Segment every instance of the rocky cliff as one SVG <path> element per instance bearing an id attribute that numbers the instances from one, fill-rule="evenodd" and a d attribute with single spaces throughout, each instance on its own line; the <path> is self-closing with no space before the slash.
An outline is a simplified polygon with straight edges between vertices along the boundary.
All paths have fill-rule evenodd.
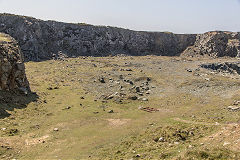
<path id="1" fill-rule="evenodd" d="M 225 32 L 219 31 L 217 32 L 208 32 L 204 34 L 200 34 L 196 36 L 196 40 L 194 45 L 189 47 L 184 51 L 183 55 L 197 56 L 201 56 L 220 57 L 228 56 L 231 57 L 240 57 L 240 33 L 232 32 Z"/>
<path id="2" fill-rule="evenodd" d="M 20 16 L 9 14 L 0 14 L 0 31 L 8 34 L 15 38 L 19 43 L 23 52 L 26 61 L 38 61 L 51 59 L 60 55 L 65 54 L 70 57 L 83 56 L 104 56 L 122 54 L 133 55 L 149 55 L 178 56 L 182 54 L 187 56 L 206 55 L 214 57 L 228 56 L 235 57 L 239 56 L 239 44 L 240 38 L 239 33 L 225 32 L 210 32 L 203 34 L 176 34 L 164 32 L 142 32 L 113 27 L 99 26 L 94 26 L 86 24 L 75 24 L 51 21 L 44 21 L 30 17 Z"/>
<path id="3" fill-rule="evenodd" d="M 194 44 L 196 35 L 190 35 L 166 33 L 140 32 L 124 29 L 112 27 L 99 26 L 95 26 L 84 24 L 74 24 L 51 21 L 44 21 L 29 17 L 12 15 L 10 14 L 0 14 L 0 31 L 8 34 L 15 38 L 19 43 L 23 52 L 26 61 L 37 61 L 50 59 L 61 52 L 71 57 L 78 56 L 104 56 L 120 54 L 137 55 L 146 55 L 150 54 L 159 55 L 174 56 L 178 55 L 189 46 Z"/>
<path id="4" fill-rule="evenodd" d="M 9 36 L 5 34 L 0 33 L 0 90 L 19 90 L 25 93 L 26 95 L 29 90 L 29 84 L 26 77 L 25 73 L 25 69 L 23 61 L 22 54 L 19 47 L 14 39 Z"/>

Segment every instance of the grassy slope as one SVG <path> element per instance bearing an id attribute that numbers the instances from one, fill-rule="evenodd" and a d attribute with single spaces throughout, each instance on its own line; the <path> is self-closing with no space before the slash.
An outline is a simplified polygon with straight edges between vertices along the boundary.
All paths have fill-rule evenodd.
<path id="1" fill-rule="evenodd" d="M 24 159 L 31 159 L 35 158 L 42 159 L 84 159 L 88 158 L 95 159 L 101 158 L 106 159 L 124 159 L 135 158 L 139 153 L 142 159 L 157 158 L 179 158 L 183 157 L 196 158 L 209 158 L 216 159 L 229 157 L 230 158 L 238 155 L 235 151 L 225 147 L 216 140 L 216 144 L 209 144 L 203 139 L 221 129 L 222 125 L 213 125 L 217 122 L 223 124 L 227 122 L 235 122 L 239 120 L 239 112 L 229 112 L 223 108 L 229 105 L 240 97 L 238 80 L 213 76 L 209 84 L 212 88 L 220 83 L 227 83 L 227 86 L 233 85 L 236 92 L 229 98 L 224 98 L 214 93 L 203 92 L 196 95 L 194 91 L 190 91 L 200 84 L 207 83 L 201 78 L 195 77 L 185 71 L 184 67 L 188 67 L 193 63 L 187 62 L 171 66 L 170 58 L 161 58 L 135 57 L 134 59 L 128 58 L 106 58 L 70 59 L 67 61 L 48 61 L 36 63 L 30 62 L 26 64 L 26 71 L 31 85 L 31 89 L 38 94 L 39 98 L 37 101 L 29 103 L 25 109 L 15 109 L 9 112 L 11 116 L 0 120 L 1 128 L 8 128 L 4 131 L 0 131 L 1 138 L 0 141 L 5 146 L 10 146 L 11 149 L 2 148 L 0 154 L 4 158 L 8 157 Z M 110 72 L 114 67 L 108 64 L 118 64 L 124 67 L 126 61 L 134 63 L 138 62 L 146 65 L 140 69 L 136 67 L 133 76 L 139 75 L 141 70 L 148 76 L 153 78 L 154 82 L 160 89 L 150 96 L 148 102 L 134 101 L 127 100 L 122 104 L 117 104 L 110 100 L 107 104 L 103 104 L 100 100 L 94 101 L 96 98 L 93 92 L 87 90 L 87 85 L 96 85 L 91 78 L 96 77 L 101 73 L 106 72 Z M 161 112 L 151 113 L 143 112 L 137 108 L 140 106 L 148 106 L 159 108 Z M 183 133 L 189 133 L 193 128 L 194 132 L 194 136 L 185 135 L 186 140 L 180 140 L 176 133 L 178 131 L 184 131 Z M 156 143 L 154 139 L 165 135 L 169 140 L 163 143 Z M 18 132 L 13 134 L 13 136 L 9 136 L 11 129 L 18 129 Z M 99 106 L 103 105 L 109 106 L 105 111 Z M 191 86 L 186 93 L 182 88 Z M 48 90 L 49 87 L 58 87 L 58 89 Z M 93 67 L 93 63 L 104 67 Z M 154 68 L 164 67 L 161 71 Z M 108 110 L 114 110 L 114 113 L 108 113 Z M 152 62 L 162 62 L 157 65 Z M 114 119 L 114 125 L 109 122 Z M 178 146 L 174 143 L 179 141 Z M 53 130 L 58 127 L 58 131 Z M 84 99 L 80 98 L 84 95 Z"/>

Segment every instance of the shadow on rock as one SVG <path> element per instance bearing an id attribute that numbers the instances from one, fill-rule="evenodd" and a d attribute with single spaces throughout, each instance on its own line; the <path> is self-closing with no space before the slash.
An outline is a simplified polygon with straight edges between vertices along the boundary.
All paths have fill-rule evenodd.
<path id="1" fill-rule="evenodd" d="M 29 103 L 37 101 L 38 97 L 39 98 L 37 94 L 35 93 L 31 93 L 31 92 L 26 95 L 18 92 L 8 91 L 0 91 L 0 119 L 3 119 L 10 116 L 11 114 L 10 115 L 9 111 L 13 111 L 15 109 L 22 109 L 26 108 Z"/>

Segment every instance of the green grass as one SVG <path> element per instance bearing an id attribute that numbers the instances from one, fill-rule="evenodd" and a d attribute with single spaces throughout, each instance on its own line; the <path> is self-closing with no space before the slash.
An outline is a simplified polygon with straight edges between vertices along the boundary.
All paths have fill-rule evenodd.
<path id="1" fill-rule="evenodd" d="M 186 150 L 192 142 L 197 141 L 202 137 L 206 136 L 214 130 L 213 127 L 202 126 L 183 124 L 180 123 L 176 124 L 167 123 L 171 126 L 165 124 L 160 127 L 151 126 L 145 131 L 139 134 L 133 135 L 122 140 L 120 144 L 112 146 L 106 149 L 102 153 L 102 158 L 106 157 L 110 159 L 115 159 L 113 158 L 122 159 L 128 159 L 136 157 L 139 153 L 141 155 L 141 159 L 154 159 L 165 158 L 172 159 L 180 153 Z M 163 142 L 159 141 L 159 138 L 163 138 Z"/>
<path id="2" fill-rule="evenodd" d="M 26 63 L 26 72 L 33 92 L 36 92 L 38 96 L 37 100 L 32 101 L 31 97 L 26 97 L 24 101 L 26 106 L 22 108 L 17 103 L 4 105 L 12 105 L 12 109 L 6 111 L 12 115 L 0 120 L 1 128 L 8 128 L 4 131 L 0 130 L 0 134 L 4 141 L 8 142 L 12 149 L 0 148 L 0 158 L 37 159 L 125 159 L 137 158 L 138 153 L 142 159 L 175 159 L 189 159 L 201 157 L 207 159 L 214 159 L 238 156 L 238 154 L 228 149 L 220 148 L 222 150 L 217 151 L 213 148 L 207 151 L 208 145 L 202 146 L 199 144 L 204 142 L 204 138 L 220 130 L 221 126 L 208 125 L 208 123 L 213 123 L 217 122 L 221 123 L 234 122 L 238 121 L 239 112 L 232 113 L 224 109 L 224 107 L 231 104 L 233 100 L 237 100 L 240 95 L 236 93 L 232 98 L 223 98 L 212 93 L 207 95 L 199 96 L 189 93 L 183 92 L 180 88 L 206 82 L 192 77 L 188 78 L 188 84 L 186 81 L 184 66 L 172 66 L 173 68 L 166 66 L 166 71 L 145 70 L 145 67 L 155 67 L 148 61 L 160 61 L 168 64 L 169 59 L 165 57 L 146 60 L 146 57 L 125 58 L 121 59 L 106 57 L 108 58 L 69 59 L 66 61 L 60 61 L 30 62 Z M 136 79 L 143 76 L 152 78 L 154 84 L 158 87 L 150 97 L 148 102 L 125 100 L 123 104 L 115 103 L 112 99 L 105 103 L 100 100 L 95 101 L 96 97 L 95 93 L 101 92 L 97 87 L 98 83 L 93 83 L 94 77 L 97 77 L 106 72 L 108 73 L 117 68 L 112 64 L 119 64 L 118 68 L 132 68 L 130 67 L 124 67 L 125 62 L 139 63 L 147 66 L 134 69 L 131 76 Z M 139 106 L 147 106 L 160 109 L 160 111 L 155 113 L 148 113 L 138 109 Z M 230 83 L 237 87 L 236 81 L 232 80 L 214 78 L 215 83 L 225 84 L 224 82 Z M 123 124 L 111 125 L 109 119 L 117 120 L 125 122 Z M 167 141 L 163 143 L 153 141 L 163 136 Z M 19 131 L 9 136 L 11 129 L 16 129 Z M 225 117 L 222 119 L 212 119 L 208 117 Z M 174 118 L 178 118 L 186 121 L 178 121 Z M 98 67 L 93 67 L 92 63 L 97 64 Z M 107 113 L 112 109 L 115 113 Z M 58 89 L 48 90 L 49 87 Z M 26 142 L 32 143 L 27 147 Z M 89 85 L 94 86 L 89 90 Z M 46 139 L 42 140 L 45 136 L 49 136 Z M 105 112 L 102 106 L 106 106 Z M 53 130 L 58 127 L 58 131 Z M 179 144 L 174 144 L 174 142 L 179 142 Z M 194 135 L 190 134 L 192 130 Z M 139 71 L 144 70 L 144 73 Z M 126 72 L 119 72 L 122 74 Z"/>

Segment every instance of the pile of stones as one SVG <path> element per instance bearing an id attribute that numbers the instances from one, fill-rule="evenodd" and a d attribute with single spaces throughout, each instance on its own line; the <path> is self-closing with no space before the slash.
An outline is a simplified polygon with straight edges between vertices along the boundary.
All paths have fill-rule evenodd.
<path id="1" fill-rule="evenodd" d="M 235 74 L 240 75 L 240 62 L 226 62 L 222 63 L 214 63 L 202 64 L 201 67 L 207 69 L 218 72 L 224 73 Z"/>
<path id="2" fill-rule="evenodd" d="M 98 87 L 103 87 L 105 90 L 104 95 L 103 93 L 99 98 L 105 101 L 110 100 L 121 103 L 124 100 L 131 100 L 136 101 L 134 100 L 144 101 L 148 101 L 148 97 L 151 93 L 152 95 L 152 90 L 156 88 L 156 87 L 151 84 L 153 80 L 149 77 L 144 77 L 134 78 L 129 76 L 132 74 L 128 74 L 128 76 L 125 75 L 120 74 L 117 79 L 116 76 L 117 75 L 110 77 L 106 75 L 104 77 L 103 75 L 98 78 L 99 79 L 94 82 L 99 84 L 95 86 L 95 87 L 96 91 L 100 89 L 96 89 Z M 124 72 L 130 72 L 126 70 L 132 70 L 133 73 L 133 69 L 125 69 Z"/>

